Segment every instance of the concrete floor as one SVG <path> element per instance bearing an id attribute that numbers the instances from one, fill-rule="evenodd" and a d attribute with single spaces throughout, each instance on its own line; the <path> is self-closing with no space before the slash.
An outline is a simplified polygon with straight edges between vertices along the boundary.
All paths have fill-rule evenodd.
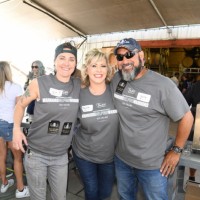
<path id="1" fill-rule="evenodd" d="M 69 179 L 67 193 L 67 200 L 83 200 L 84 198 L 84 189 L 79 176 L 76 171 L 72 162 L 69 167 Z M 18 199 L 14 198 L 15 189 L 16 189 L 15 185 L 9 189 L 7 193 L 10 195 L 2 195 L 0 192 L 0 199 L 3 200 L 16 200 Z M 176 133 L 177 124 L 176 123 L 172 123 L 171 122 L 169 135 L 174 136 Z M 111 200 L 119 200 L 117 192 L 117 190 L 116 183 L 113 188 L 113 190 Z M 175 199 L 176 200 L 184 200 L 184 192 L 177 192 Z M 186 168 L 184 176 L 184 182 L 185 184 L 188 179 L 188 176 L 189 170 L 190 169 Z M 200 173 L 198 170 L 196 180 L 198 182 L 200 182 Z M 47 196 L 47 200 L 51 200 L 49 189 L 48 188 Z M 139 195 L 138 200 L 143 200 L 143 199 L 139 193 Z M 30 198 L 22 198 L 25 200 L 30 200 Z"/>
<path id="2" fill-rule="evenodd" d="M 77 171 L 71 170 L 69 172 L 69 181 L 68 185 L 67 196 L 66 200 L 84 200 L 84 189 L 82 185 L 79 177 L 76 172 Z M 5 197 L 0 196 L 0 199 L 3 200 L 16 200 L 18 199 L 14 198 L 15 186 L 11 187 L 8 192 L 11 195 L 7 196 L 3 196 Z M 117 190 L 116 183 L 113 188 L 112 197 L 111 195 L 111 200 L 119 200 L 117 192 Z M 176 200 L 184 200 L 184 193 L 177 193 L 175 199 Z M 185 177 L 184 182 L 186 182 L 188 175 L 188 169 L 186 169 Z M 49 189 L 48 187 L 47 198 L 47 200 L 51 200 Z M 198 179 L 197 179 L 200 183 L 200 175 L 198 171 Z M 139 194 L 138 200 L 143 200 L 143 199 Z M 30 198 L 22 198 L 25 200 L 30 200 Z"/>
<path id="3" fill-rule="evenodd" d="M 69 172 L 69 180 L 67 192 L 67 200 L 83 200 L 84 198 L 84 189 L 79 176 L 77 173 L 77 171 L 73 169 L 70 169 Z M 14 195 L 15 193 L 16 185 L 15 185 L 8 189 L 8 191 L 7 194 L 0 194 L 0 199 L 3 200 L 17 200 Z M 118 198 L 116 186 L 116 183 L 113 188 L 113 191 L 111 200 L 117 200 Z M 51 200 L 50 194 L 50 190 L 48 186 L 47 193 L 47 200 Z M 30 198 L 23 198 L 23 200 L 30 200 Z"/>

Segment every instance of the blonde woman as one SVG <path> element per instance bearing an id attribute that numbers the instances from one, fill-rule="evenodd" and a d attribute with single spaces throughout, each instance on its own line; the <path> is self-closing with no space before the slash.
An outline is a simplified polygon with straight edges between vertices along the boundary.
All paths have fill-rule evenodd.
<path id="1" fill-rule="evenodd" d="M 109 82 L 112 75 L 112 71 L 108 64 L 108 59 L 104 53 L 97 49 L 93 49 L 86 54 L 85 60 L 85 64 L 82 68 L 82 75 L 83 83 L 86 87 L 81 89 L 80 96 L 79 112 L 78 115 L 79 127 L 74 137 L 72 145 L 74 158 L 84 185 L 85 193 L 85 200 L 104 200 L 110 198 L 114 181 L 114 165 L 113 160 L 116 142 L 117 142 L 118 130 L 118 115 L 113 103 Z"/>
<path id="2" fill-rule="evenodd" d="M 17 182 L 16 198 L 21 198 L 30 196 L 29 195 L 29 190 L 27 186 L 24 186 L 23 181 L 23 170 L 22 155 L 21 151 L 20 151 L 13 149 L 12 141 L 13 135 L 12 131 L 13 129 L 13 122 L 14 108 L 17 101 L 22 94 L 22 90 L 21 86 L 17 84 L 12 82 L 12 76 L 10 66 L 8 62 L 1 61 L 0 64 L 0 120 L 0 170 L 2 182 L 1 189 L 1 193 L 5 193 L 8 189 L 10 187 L 14 184 L 14 180 L 12 179 L 7 180 L 6 175 L 6 162 L 7 148 L 10 148 L 14 156 L 14 170 Z"/>

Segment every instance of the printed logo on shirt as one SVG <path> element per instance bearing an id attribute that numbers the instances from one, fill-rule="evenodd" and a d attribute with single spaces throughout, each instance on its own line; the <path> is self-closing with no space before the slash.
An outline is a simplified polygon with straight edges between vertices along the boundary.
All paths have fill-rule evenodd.
<path id="1" fill-rule="evenodd" d="M 110 110 L 104 109 L 106 110 L 101 110 L 85 114 L 82 114 L 82 118 L 86 118 L 95 117 L 105 116 L 112 115 L 117 113 L 117 110 Z"/>
<path id="2" fill-rule="evenodd" d="M 151 97 L 151 95 L 146 94 L 142 93 L 138 93 L 137 97 L 137 101 L 138 100 L 145 102 L 149 102 Z"/>
<path id="3" fill-rule="evenodd" d="M 51 134 L 58 134 L 59 133 L 60 121 L 54 120 L 53 120 L 49 122 L 48 129 L 48 133 Z"/>
<path id="4" fill-rule="evenodd" d="M 132 88 L 128 88 L 128 93 L 131 94 L 135 94 L 136 91 Z"/>
<path id="5" fill-rule="evenodd" d="M 138 95 L 140 96 L 136 98 L 125 95 L 120 95 L 116 93 L 115 92 L 114 97 L 122 102 L 122 104 L 123 104 L 129 107 L 132 107 L 133 104 L 138 105 L 144 107 L 148 107 L 149 105 L 149 103 L 151 96 L 146 94 L 147 95 L 146 99 L 145 96 L 141 95 Z M 149 97 L 149 101 L 148 99 L 147 97 Z"/>
<path id="6" fill-rule="evenodd" d="M 66 96 L 70 93 L 68 91 L 53 89 L 55 88 L 51 88 L 50 87 L 49 92 L 52 96 L 61 97 L 64 95 Z"/>
<path id="7" fill-rule="evenodd" d="M 65 122 L 62 129 L 61 135 L 69 135 L 72 127 L 72 122 Z"/>
<path id="8" fill-rule="evenodd" d="M 93 111 L 93 105 L 84 105 L 86 106 L 82 106 L 81 108 L 83 112 L 89 112 Z"/>
<path id="9" fill-rule="evenodd" d="M 106 103 L 96 103 L 96 107 L 98 108 L 102 108 L 106 107 Z"/>
<path id="10" fill-rule="evenodd" d="M 120 80 L 118 84 L 116 89 L 116 93 L 122 94 L 126 86 L 127 83 L 128 82 L 124 80 Z"/>
<path id="11" fill-rule="evenodd" d="M 63 93 L 63 90 L 59 90 L 52 88 L 51 89 L 50 87 L 49 92 L 52 96 L 61 97 Z"/>
<path id="12" fill-rule="evenodd" d="M 41 101 L 45 103 L 48 103 L 46 102 L 51 103 L 79 103 L 79 99 L 67 98 L 69 97 L 65 98 L 42 98 Z"/>
<path id="13" fill-rule="evenodd" d="M 62 94 L 66 96 L 70 93 L 67 91 L 62 91 L 63 93 Z"/>

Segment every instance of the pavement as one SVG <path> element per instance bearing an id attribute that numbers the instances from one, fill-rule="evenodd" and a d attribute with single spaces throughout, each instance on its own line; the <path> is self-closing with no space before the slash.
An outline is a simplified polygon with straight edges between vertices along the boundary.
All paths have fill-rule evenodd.
<path id="1" fill-rule="evenodd" d="M 69 170 L 68 187 L 66 192 L 67 194 L 66 200 L 83 200 L 84 198 L 84 189 L 81 180 L 74 164 L 72 160 L 69 165 Z M 13 185 L 5 194 L 1 194 L 0 192 L 0 199 L 3 200 L 17 200 L 15 197 L 15 195 L 16 185 Z M 115 183 L 113 187 L 113 191 L 112 193 L 111 200 L 119 200 L 116 183 Z M 180 200 L 184 200 L 185 193 L 182 191 L 183 192 L 179 192 L 177 191 L 173 200 Z M 170 133 L 168 133 L 172 136 L 174 136 L 176 132 L 177 124 L 175 123 L 171 123 L 170 129 Z M 185 185 L 187 180 L 188 180 L 189 169 L 187 168 L 186 167 L 184 174 L 182 175 L 184 180 L 184 185 Z M 51 200 L 50 193 L 50 189 L 48 186 L 47 193 L 47 200 Z M 196 181 L 199 182 L 200 182 L 200 171 L 197 171 Z M 143 195 L 139 193 L 138 196 L 138 200 L 143 200 L 145 199 L 141 196 Z M 23 200 L 30 200 L 30 198 L 23 198 Z M 173 199 L 170 199 L 168 200 L 172 200 Z"/>
<path id="2" fill-rule="evenodd" d="M 84 189 L 79 176 L 77 173 L 77 171 L 73 169 L 70 169 L 69 172 L 69 181 L 68 185 L 67 194 L 66 200 L 84 200 Z M 3 194 L 0 194 L 0 198 L 2 200 L 17 200 L 14 195 L 15 193 L 16 185 L 14 185 L 14 186 L 10 188 L 4 196 L 1 196 Z M 113 191 L 112 193 L 111 200 L 119 200 L 116 183 L 115 183 L 113 187 Z M 176 200 L 184 200 L 184 193 L 177 193 L 175 199 Z M 50 189 L 48 186 L 47 193 L 47 200 L 51 200 L 50 193 Z M 144 200 L 144 199 L 140 193 L 138 196 L 138 200 Z M 184 183 L 187 179 L 188 175 L 188 170 L 186 170 L 185 179 Z M 198 180 L 200 183 L 200 176 L 198 171 Z M 23 200 L 30 200 L 30 198 L 23 198 Z"/>
<path id="3" fill-rule="evenodd" d="M 69 169 L 69 177 L 68 182 L 67 195 L 66 199 L 69 200 L 83 200 L 84 198 L 84 189 L 78 173 L 73 163 L 72 163 Z M 7 192 L 5 194 L 1 194 L 0 192 L 0 199 L 3 200 L 18 200 L 15 198 L 15 194 L 16 186 L 15 184 L 10 188 L 9 188 Z M 113 187 L 112 200 L 116 200 L 119 199 L 118 196 L 117 192 L 116 183 Z M 50 193 L 50 189 L 48 185 L 47 190 L 47 200 L 51 200 Z M 23 198 L 23 200 L 30 200 L 30 198 Z M 11 177 L 9 178 L 13 178 L 15 177 Z"/>

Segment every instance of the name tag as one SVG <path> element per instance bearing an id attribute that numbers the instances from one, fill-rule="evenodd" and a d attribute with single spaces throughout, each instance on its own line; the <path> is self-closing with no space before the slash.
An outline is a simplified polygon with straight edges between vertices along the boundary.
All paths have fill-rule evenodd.
<path id="1" fill-rule="evenodd" d="M 117 86 L 116 91 L 116 93 L 122 94 L 126 86 L 127 82 L 128 81 L 122 80 L 121 79 Z"/>

